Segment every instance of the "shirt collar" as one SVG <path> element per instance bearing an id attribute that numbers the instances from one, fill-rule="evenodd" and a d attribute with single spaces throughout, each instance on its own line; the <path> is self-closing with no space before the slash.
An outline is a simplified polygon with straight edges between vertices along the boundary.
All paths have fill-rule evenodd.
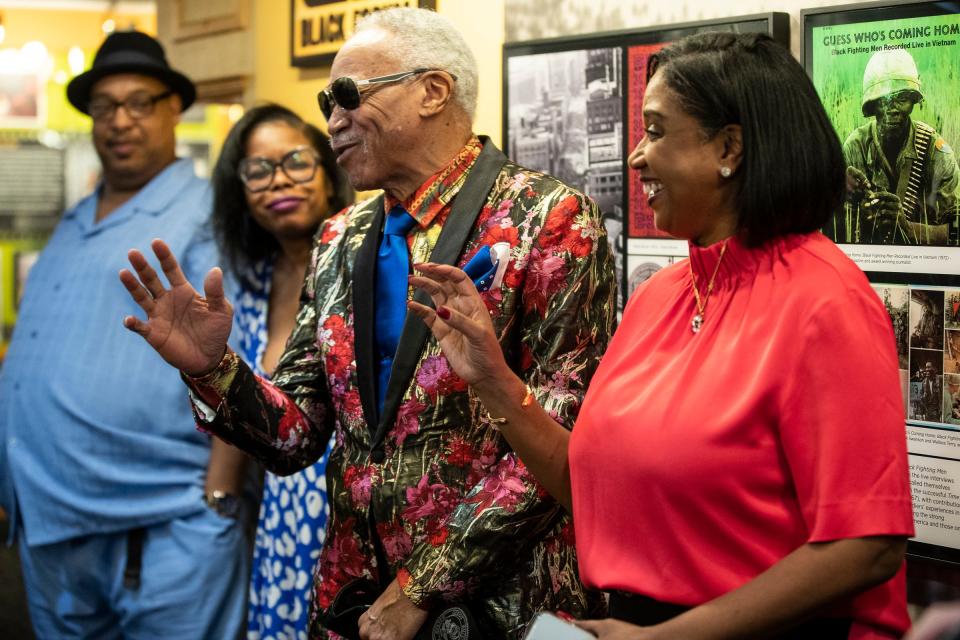
<path id="1" fill-rule="evenodd" d="M 900 158 L 914 159 L 917 157 L 916 150 L 916 125 L 911 117 L 909 124 L 909 130 L 908 135 L 900 152 L 897 161 L 899 165 Z M 871 125 L 872 141 L 876 148 L 882 150 L 882 144 L 879 138 L 879 133 L 875 118 Z M 881 152 L 880 156 L 886 158 Z"/>
<path id="2" fill-rule="evenodd" d="M 182 158 L 170 164 L 152 179 L 129 200 L 119 207 L 115 214 L 125 210 L 138 210 L 151 213 L 157 213 L 165 210 L 171 201 L 178 196 L 180 189 L 176 187 L 194 176 L 192 159 Z M 95 211 L 103 185 L 102 179 L 92 194 L 84 199 L 64 214 L 64 217 L 73 217 L 85 209 L 89 211 Z"/>
<path id="3" fill-rule="evenodd" d="M 442 210 L 443 211 L 460 190 L 468 172 L 475 162 L 484 147 L 478 137 L 474 135 L 449 163 L 430 177 L 409 197 L 401 202 L 389 195 L 385 195 L 385 210 L 388 211 L 396 205 L 401 204 L 404 208 L 416 221 L 421 228 L 427 228 Z"/>

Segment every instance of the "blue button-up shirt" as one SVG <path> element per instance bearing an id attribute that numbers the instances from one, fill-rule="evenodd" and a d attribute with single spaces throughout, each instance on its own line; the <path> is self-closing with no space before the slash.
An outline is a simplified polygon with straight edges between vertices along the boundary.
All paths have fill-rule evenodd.
<path id="1" fill-rule="evenodd" d="M 124 315 L 144 316 L 118 279 L 118 270 L 127 267 L 126 250 L 137 247 L 153 258 L 148 246 L 152 238 L 162 237 L 181 261 L 185 275 L 200 292 L 205 273 L 216 263 L 216 252 L 208 224 L 211 203 L 208 184 L 194 175 L 190 160 L 179 160 L 165 169 L 131 199 L 98 223 L 95 219 L 99 190 L 67 212 L 30 273 L 13 338 L 0 374 L 0 498 L 3 508 L 23 527 L 28 545 L 48 544 L 90 534 L 119 531 L 169 520 L 202 509 L 203 481 L 209 457 L 209 438 L 195 429 L 186 391 L 177 371 L 164 362 L 141 337 L 121 326 Z"/>

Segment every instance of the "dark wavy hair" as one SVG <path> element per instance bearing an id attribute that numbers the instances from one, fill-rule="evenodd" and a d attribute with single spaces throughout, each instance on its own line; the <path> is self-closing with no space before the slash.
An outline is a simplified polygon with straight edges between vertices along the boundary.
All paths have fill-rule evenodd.
<path id="1" fill-rule="evenodd" d="M 232 128 L 228 134 L 212 174 L 213 200 L 212 225 L 214 234 L 225 265 L 236 278 L 243 279 L 250 266 L 278 251 L 279 245 L 272 235 L 255 221 L 248 208 L 243 184 L 238 175 L 239 164 L 246 155 L 246 146 L 251 133 L 261 124 L 275 122 L 285 123 L 304 134 L 309 143 L 319 154 L 321 167 L 332 190 L 329 204 L 331 214 L 340 210 L 353 201 L 353 191 L 345 176 L 339 168 L 327 137 L 318 129 L 287 108 L 276 104 L 267 104 L 250 109 Z"/>
<path id="2" fill-rule="evenodd" d="M 845 185 L 845 165 L 840 142 L 810 79 L 788 51 L 767 35 L 712 32 L 688 36 L 652 55 L 647 68 L 647 82 L 657 73 L 678 97 L 684 110 L 699 122 L 703 131 L 709 138 L 731 123 L 742 127 L 743 159 L 733 178 L 736 182 L 735 202 L 739 215 L 739 227 L 749 245 L 756 246 L 778 236 L 815 231 L 823 226 L 843 201 Z"/>

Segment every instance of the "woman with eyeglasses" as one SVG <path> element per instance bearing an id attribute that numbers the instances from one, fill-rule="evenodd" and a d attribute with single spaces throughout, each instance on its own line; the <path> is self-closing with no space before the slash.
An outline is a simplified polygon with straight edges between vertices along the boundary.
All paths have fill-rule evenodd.
<path id="1" fill-rule="evenodd" d="M 235 314 L 239 353 L 258 374 L 268 376 L 275 368 L 295 322 L 300 292 L 310 255 L 313 236 L 322 221 L 351 202 L 354 194 L 339 170 L 327 140 L 320 131 L 283 106 L 267 105 L 249 110 L 230 130 L 213 173 L 214 205 L 212 218 L 215 235 L 227 268 L 239 283 Z M 293 475 L 280 477 L 266 471 L 254 551 L 248 619 L 248 635 L 258 639 L 305 637 L 313 571 L 323 542 L 328 509 L 324 479 L 326 453 L 317 463 Z M 238 477 L 244 454 L 216 439 L 213 453 L 234 459 Z"/>

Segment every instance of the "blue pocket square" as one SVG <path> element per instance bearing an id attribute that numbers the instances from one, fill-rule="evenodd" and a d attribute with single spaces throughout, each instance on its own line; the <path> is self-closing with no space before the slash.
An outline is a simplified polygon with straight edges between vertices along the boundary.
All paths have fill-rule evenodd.
<path id="1" fill-rule="evenodd" d="M 480 249 L 468 263 L 464 266 L 463 270 L 474 283 L 478 291 L 482 293 L 490 289 L 494 281 L 497 272 L 498 262 L 496 264 L 491 257 L 491 251 L 489 246 L 485 246 Z"/>

